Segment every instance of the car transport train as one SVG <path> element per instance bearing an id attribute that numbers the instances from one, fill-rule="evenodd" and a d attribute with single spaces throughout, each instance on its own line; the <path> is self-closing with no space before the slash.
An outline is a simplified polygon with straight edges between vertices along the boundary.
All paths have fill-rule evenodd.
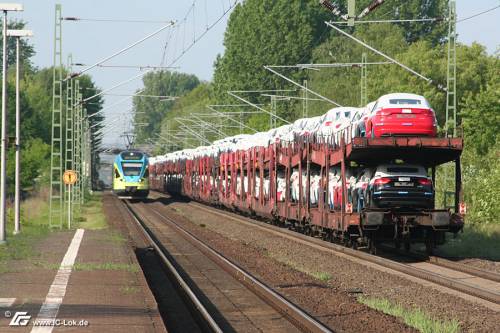
<path id="1" fill-rule="evenodd" d="M 461 184 L 460 158 L 463 146 L 462 138 L 436 138 L 436 124 L 434 112 L 424 97 L 412 94 L 389 94 L 363 108 L 344 107 L 331 109 L 324 116 L 297 120 L 292 124 L 252 135 L 239 135 L 216 141 L 211 145 L 170 153 L 150 158 L 150 181 L 152 189 L 173 194 L 179 194 L 201 202 L 264 218 L 306 234 L 314 235 L 352 247 L 367 246 L 373 253 L 381 242 L 393 242 L 398 249 L 402 244 L 408 251 L 412 243 L 423 243 L 430 254 L 437 245 L 445 243 L 445 233 L 458 233 L 464 224 Z M 435 209 L 436 167 L 449 162 L 455 163 L 455 205 L 450 209 Z"/>
<path id="2" fill-rule="evenodd" d="M 146 198 L 149 193 L 149 177 L 148 158 L 146 154 L 138 151 L 123 151 L 116 156 L 113 166 L 113 173 L 112 177 L 113 181 L 112 186 L 112 191 L 121 198 Z"/>

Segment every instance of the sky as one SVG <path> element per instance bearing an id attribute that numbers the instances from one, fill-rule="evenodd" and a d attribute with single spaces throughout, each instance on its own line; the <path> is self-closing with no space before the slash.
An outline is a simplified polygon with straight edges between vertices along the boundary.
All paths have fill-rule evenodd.
<path id="1" fill-rule="evenodd" d="M 117 20 L 138 20 L 147 22 L 63 21 L 63 62 L 67 63 L 67 57 L 70 52 L 73 56 L 73 63 L 94 64 L 168 24 L 172 20 L 177 20 L 178 28 L 168 28 L 126 52 L 105 63 L 111 65 L 140 66 L 159 66 L 162 62 L 165 44 L 169 41 L 163 65 L 170 65 L 176 57 L 181 56 L 174 65 L 178 71 L 195 74 L 202 80 L 211 80 L 213 73 L 213 64 L 217 55 L 224 53 L 223 38 L 225 29 L 230 12 L 223 16 L 235 0 L 196 0 L 193 8 L 193 0 L 127 0 L 87 0 L 83 1 L 69 0 L 27 0 L 18 2 L 24 4 L 24 13 L 9 13 L 9 18 L 27 21 L 27 29 L 33 30 L 35 35 L 31 40 L 37 53 L 33 58 L 34 66 L 45 67 L 53 65 L 54 9 L 56 3 L 62 3 L 62 17 L 78 17 L 82 19 Z M 457 29 L 460 43 L 470 44 L 475 41 L 487 46 L 488 52 L 493 54 L 500 44 L 500 8 L 478 17 L 458 23 Z M 124 144 L 124 139 L 119 135 L 129 127 L 131 101 L 122 96 L 105 95 L 105 107 L 109 107 L 121 100 L 126 101 L 106 110 L 108 132 L 104 138 L 104 143 L 109 145 Z M 98 87 L 104 90 L 145 72 L 134 68 L 99 68 L 88 71 Z M 500 0 L 457 0 L 457 9 L 459 20 L 496 6 L 500 5 Z M 109 92 L 122 95 L 132 94 L 143 86 L 139 78 Z M 222 17 L 220 21 L 207 31 L 207 27 Z M 188 46 L 199 38 L 191 49 L 187 50 Z M 80 70 L 85 67 L 74 67 L 74 70 Z M 385 6 L 391 3 L 387 0 Z M 200 38 L 203 32 L 207 33 Z"/>

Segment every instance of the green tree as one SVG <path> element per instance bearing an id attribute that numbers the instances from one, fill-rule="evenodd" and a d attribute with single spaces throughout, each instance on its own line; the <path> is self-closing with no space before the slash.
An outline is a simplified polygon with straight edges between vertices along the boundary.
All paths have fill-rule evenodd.
<path id="1" fill-rule="evenodd" d="M 134 120 L 136 124 L 145 123 L 145 126 L 135 126 L 136 142 L 142 143 L 156 133 L 160 132 L 160 124 L 165 116 L 173 106 L 176 101 L 173 100 L 135 96 L 133 100 L 134 110 Z M 140 94 L 142 95 L 169 96 L 178 97 L 183 95 L 192 90 L 200 84 L 199 80 L 196 76 L 187 74 L 167 71 L 158 71 L 160 72 L 149 73 L 145 75 L 143 79 L 144 87 Z"/>
<path id="2" fill-rule="evenodd" d="M 30 58 L 35 54 L 35 51 L 33 45 L 29 43 L 27 39 L 21 37 L 20 42 L 20 58 L 21 66 L 29 70 L 32 70 L 32 66 Z M 8 38 L 7 41 L 7 63 L 8 67 L 15 66 L 16 60 L 16 38 Z M 26 22 L 22 21 L 8 21 L 8 29 L 25 29 Z M 0 34 L 0 45 L 4 44 L 3 43 L 3 35 Z M 0 46 L 0 60 L 3 54 L 3 50 Z M 0 73 L 3 71 L 0 65 Z"/>
<path id="3" fill-rule="evenodd" d="M 482 155 L 486 155 L 492 146 L 497 146 L 500 139 L 498 131 L 500 127 L 500 80 L 497 79 L 476 95 L 472 94 L 468 94 L 467 98 L 465 99 L 461 113 L 464 122 L 462 122 L 465 134 L 466 144 L 472 147 L 476 154 Z"/>
<path id="4" fill-rule="evenodd" d="M 195 120 L 194 117 L 189 117 L 193 113 L 211 113 L 205 106 L 210 104 L 213 99 L 213 85 L 209 83 L 201 83 L 194 89 L 177 99 L 174 103 L 172 107 L 162 120 L 161 125 L 161 130 L 160 134 L 162 138 L 157 141 L 162 144 L 157 146 L 159 152 L 189 147 L 191 145 L 197 146 L 201 144 L 199 139 L 190 139 L 181 142 L 172 140 L 170 134 L 180 134 L 185 131 L 180 130 L 180 123 L 174 120 L 178 117 L 186 118 Z M 202 134 L 212 140 L 217 139 L 214 133 L 209 130 L 211 129 L 207 129 Z M 206 118 L 206 121 L 217 123 L 217 118 Z M 190 122 L 190 125 L 196 125 L 196 123 Z"/>
<path id="5" fill-rule="evenodd" d="M 223 56 L 219 56 L 215 62 L 214 83 L 216 96 L 219 101 L 228 101 L 227 90 L 262 89 L 269 87 L 280 87 L 285 86 L 284 82 L 262 67 L 266 65 L 293 64 L 310 59 L 312 48 L 319 44 L 328 29 L 323 22 L 330 16 L 314 1 L 262 0 L 249 0 L 237 6 L 231 14 L 225 34 L 224 41 L 225 51 Z"/>

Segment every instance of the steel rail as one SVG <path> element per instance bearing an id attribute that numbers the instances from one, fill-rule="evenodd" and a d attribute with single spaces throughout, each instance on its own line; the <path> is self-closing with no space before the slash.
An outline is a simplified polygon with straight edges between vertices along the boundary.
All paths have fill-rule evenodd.
<path id="1" fill-rule="evenodd" d="M 204 306 L 179 273 L 175 267 L 165 254 L 163 250 L 158 243 L 160 241 L 155 240 L 153 234 L 150 230 L 126 201 L 123 201 L 124 205 L 142 232 L 163 262 L 167 267 L 170 272 L 175 278 L 182 290 L 192 303 L 200 315 L 212 332 L 222 333 L 223 331 L 218 325 Z"/>
<path id="2" fill-rule="evenodd" d="M 168 223 L 173 227 L 188 241 L 205 255 L 219 265 L 223 269 L 239 281 L 283 315 L 293 324 L 300 329 L 306 332 L 332 332 L 332 331 L 307 313 L 295 305 L 266 285 L 218 252 L 206 244 L 201 240 L 181 226 L 172 219 L 162 214 L 153 208 L 147 208 L 153 213 Z"/>
<path id="3" fill-rule="evenodd" d="M 430 263 L 434 265 L 439 266 L 471 275 L 496 282 L 500 282 L 500 274 L 494 272 L 482 270 L 477 268 L 464 265 L 445 258 L 434 256 L 428 256 L 421 253 L 415 252 L 404 252 L 390 247 L 382 246 L 379 248 L 384 251 L 392 252 L 396 254 L 420 260 Z"/>
<path id="4" fill-rule="evenodd" d="M 447 268 L 469 274 L 478 277 L 496 282 L 500 282 L 500 274 L 471 267 L 458 263 L 452 261 L 441 257 L 432 256 L 428 258 L 428 262 Z"/>
<path id="5" fill-rule="evenodd" d="M 450 288 L 460 292 L 480 298 L 496 304 L 500 304 L 500 293 L 473 285 L 469 283 L 460 281 L 450 278 L 418 268 L 357 250 L 331 243 L 295 232 L 243 217 L 237 217 L 227 212 L 212 208 L 202 204 L 190 202 L 189 204 L 208 212 L 262 229 L 287 238 L 297 240 L 301 242 L 325 249 L 337 252 L 388 268 L 392 269 L 396 271 Z M 474 275 L 472 269 L 469 274 Z"/>

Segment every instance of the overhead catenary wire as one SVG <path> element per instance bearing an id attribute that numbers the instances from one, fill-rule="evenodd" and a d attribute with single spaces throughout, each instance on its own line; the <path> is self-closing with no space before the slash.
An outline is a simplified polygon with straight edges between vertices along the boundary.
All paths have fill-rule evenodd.
<path id="1" fill-rule="evenodd" d="M 207 32 L 213 28 L 217 23 L 221 21 L 224 16 L 233 8 L 235 7 L 240 0 L 236 0 L 230 9 L 224 12 L 222 16 L 218 18 L 215 22 L 210 25 L 208 30 L 207 30 L 199 36 L 198 36 L 196 40 L 192 42 L 190 46 L 186 49 L 178 56 L 174 60 L 170 62 L 167 66 L 172 66 L 186 54 L 199 40 L 205 36 Z M 88 101 L 111 91 L 126 84 L 144 76 L 148 73 L 153 72 L 153 68 L 140 73 L 109 88 L 101 91 L 91 96 L 84 99 L 84 102 Z"/>
<path id="2" fill-rule="evenodd" d="M 178 69 L 179 67 L 166 66 L 140 65 L 108 65 L 100 64 L 96 66 L 102 68 L 129 68 L 133 69 L 136 68 L 141 70 L 146 69 Z M 70 65 L 77 66 L 86 66 L 85 64 L 81 63 L 74 63 Z"/>
<path id="3" fill-rule="evenodd" d="M 155 20 L 133 19 L 125 19 L 103 18 L 91 18 L 71 17 L 62 17 L 61 20 L 68 21 L 78 21 L 99 22 L 124 23 L 167 23 L 172 21 L 170 20 Z"/>
<path id="4" fill-rule="evenodd" d="M 330 103 L 339 107 L 343 106 L 341 105 L 335 101 L 320 94 L 299 83 L 298 83 L 284 75 L 275 70 L 274 68 L 279 68 L 279 66 L 264 66 L 265 69 L 268 70 L 276 75 L 293 84 L 316 96 Z"/>
<path id="5" fill-rule="evenodd" d="M 346 32 L 339 28 L 329 22 L 324 22 L 329 26 L 344 35 L 362 45 L 377 54 L 393 62 L 407 71 L 422 79 L 430 84 L 434 84 L 433 80 L 419 73 L 408 66 L 400 62 L 378 50 L 359 39 Z M 446 91 L 446 88 L 441 85 L 437 84 L 437 88 L 443 91 Z"/>
<path id="6" fill-rule="evenodd" d="M 396 23 L 427 22 L 438 22 L 446 20 L 446 18 L 440 17 L 437 18 L 432 18 L 410 19 L 403 19 L 381 20 L 357 20 L 353 23 L 355 24 L 359 24 L 376 23 Z M 330 21 L 330 23 L 335 24 L 347 25 L 348 23 L 349 22 L 341 21 Z"/>
<path id="7" fill-rule="evenodd" d="M 153 32 L 135 42 L 116 52 L 111 55 L 106 57 L 94 64 L 89 66 L 82 70 L 76 73 L 72 74 L 71 73 L 71 77 L 75 77 L 79 76 L 88 71 L 113 58 L 125 52 L 143 42 L 175 24 L 175 23 L 176 22 L 172 21 Z"/>
<path id="8" fill-rule="evenodd" d="M 461 19 L 457 20 L 456 24 L 476 17 L 487 13 L 497 9 L 500 8 L 500 5 L 498 5 L 494 7 L 483 11 L 468 17 Z"/>

